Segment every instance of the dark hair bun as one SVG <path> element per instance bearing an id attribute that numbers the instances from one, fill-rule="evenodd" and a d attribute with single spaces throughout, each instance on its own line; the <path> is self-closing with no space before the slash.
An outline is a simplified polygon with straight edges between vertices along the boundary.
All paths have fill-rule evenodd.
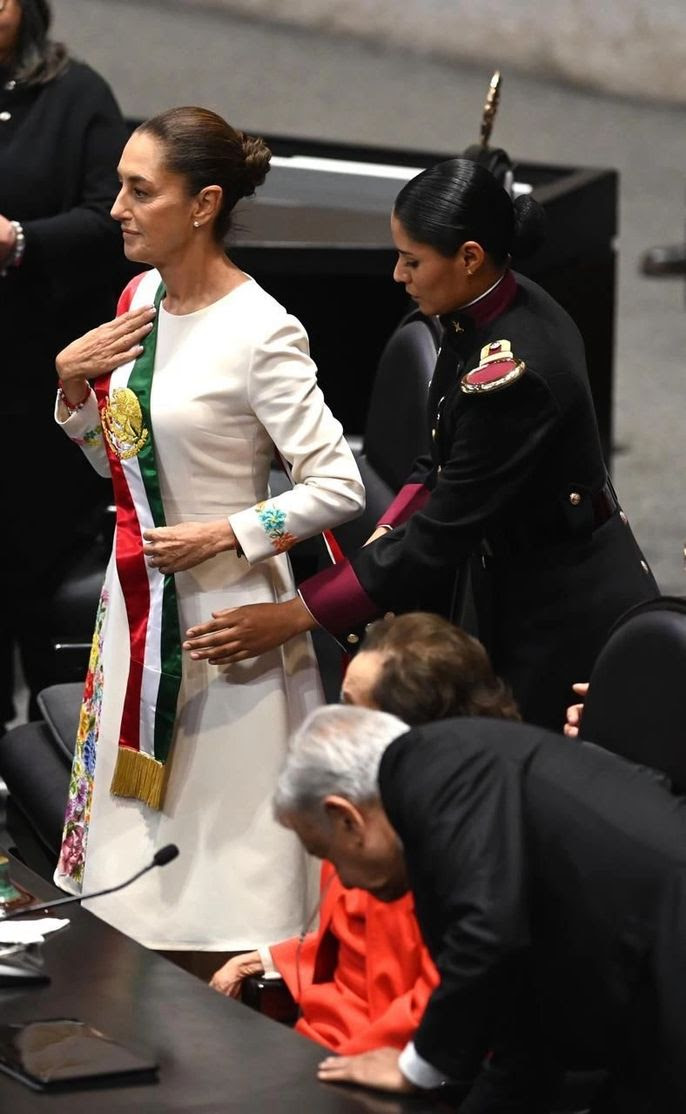
<path id="1" fill-rule="evenodd" d="M 261 138 L 252 137 L 242 132 L 241 137 L 245 168 L 245 178 L 241 197 L 250 197 L 259 186 L 263 183 L 270 168 L 271 151 Z"/>
<path id="2" fill-rule="evenodd" d="M 547 217 L 542 206 L 528 195 L 521 195 L 513 201 L 514 215 L 514 230 L 511 251 L 512 258 L 525 258 L 532 255 L 545 240 L 547 232 Z"/>

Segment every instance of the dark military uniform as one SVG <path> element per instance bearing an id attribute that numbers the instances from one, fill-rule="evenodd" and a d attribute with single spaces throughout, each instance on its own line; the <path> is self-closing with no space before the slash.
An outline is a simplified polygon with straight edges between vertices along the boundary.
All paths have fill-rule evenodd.
<path id="1" fill-rule="evenodd" d="M 587 374 L 582 337 L 568 314 L 536 284 L 508 271 L 499 284 L 476 303 L 444 319 L 444 336 L 430 390 L 431 458 L 423 461 L 381 521 L 395 528 L 350 560 L 300 584 L 301 596 L 319 623 L 344 642 L 355 628 L 382 612 L 427 609 L 458 619 L 459 593 L 456 575 L 470 561 L 479 636 L 488 648 L 496 671 L 510 683 L 526 720 L 560 730 L 573 682 L 586 679 L 614 621 L 629 607 L 659 592 L 607 478 Z"/>

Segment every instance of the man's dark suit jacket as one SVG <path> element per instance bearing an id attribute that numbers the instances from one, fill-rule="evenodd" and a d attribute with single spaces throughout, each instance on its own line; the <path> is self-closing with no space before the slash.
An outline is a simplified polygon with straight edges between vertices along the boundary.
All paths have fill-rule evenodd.
<path id="1" fill-rule="evenodd" d="M 420 927 L 441 976 L 415 1037 L 416 1050 L 424 1059 L 458 1081 L 474 1077 L 488 1049 L 518 1045 L 543 1064 L 550 1056 L 565 1066 L 608 1066 L 629 1098 L 620 1109 L 676 1114 L 686 1110 L 686 801 L 672 796 L 661 777 L 590 744 L 574 741 L 528 725 L 485 719 L 454 719 L 414 729 L 390 744 L 382 759 L 378 782 L 384 807 L 403 844 Z"/>

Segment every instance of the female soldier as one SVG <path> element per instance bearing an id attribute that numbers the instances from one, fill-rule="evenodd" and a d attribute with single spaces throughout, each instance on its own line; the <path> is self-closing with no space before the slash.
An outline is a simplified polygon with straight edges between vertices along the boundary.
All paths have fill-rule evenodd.
<path id="1" fill-rule="evenodd" d="M 656 585 L 619 506 L 605 469 L 579 331 L 564 310 L 540 286 L 510 270 L 510 257 L 525 254 L 541 239 L 542 212 L 530 198 L 512 199 L 487 170 L 469 160 L 452 159 L 429 168 L 410 181 L 396 199 L 390 227 L 399 256 L 394 273 L 425 315 L 439 315 L 445 331 L 430 390 L 431 458 L 421 464 L 383 516 L 371 542 L 354 557 L 300 584 L 300 597 L 279 608 L 232 610 L 189 632 L 187 650 L 216 663 L 241 659 L 318 623 L 346 643 L 359 640 L 359 626 L 383 611 L 431 610 L 454 616 L 457 570 L 471 562 L 479 637 L 488 647 L 496 672 L 510 683 L 525 720 L 561 730 L 571 684 L 589 672 L 614 620 L 632 604 L 658 594 Z"/>

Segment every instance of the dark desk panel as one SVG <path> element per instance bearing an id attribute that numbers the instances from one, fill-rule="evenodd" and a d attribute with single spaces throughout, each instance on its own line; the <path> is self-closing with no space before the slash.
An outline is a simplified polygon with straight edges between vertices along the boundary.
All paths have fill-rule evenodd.
<path id="1" fill-rule="evenodd" d="M 45 943 L 44 950 L 51 985 L 14 990 L 0 989 L 0 1017 L 4 1023 L 64 1016 L 83 1020 L 133 1048 L 143 1049 L 160 1059 L 160 1082 L 150 1085 L 43 1095 L 0 1073 L 0 1110 L 9 1114 L 33 1114 L 44 1109 L 52 1114 L 118 1114 L 154 1114 L 171 1111 L 211 1114 L 226 1111 L 259 1114 L 269 1111 L 297 1114 L 401 1114 L 404 1110 L 424 1114 L 450 1108 L 422 1097 L 399 1099 L 318 1083 L 314 1072 L 325 1051 L 291 1030 L 206 987 L 201 981 L 137 944 L 76 905 L 64 910 L 72 925 Z M 42 899 L 59 896 L 59 892 L 13 860 L 12 877 Z"/>

